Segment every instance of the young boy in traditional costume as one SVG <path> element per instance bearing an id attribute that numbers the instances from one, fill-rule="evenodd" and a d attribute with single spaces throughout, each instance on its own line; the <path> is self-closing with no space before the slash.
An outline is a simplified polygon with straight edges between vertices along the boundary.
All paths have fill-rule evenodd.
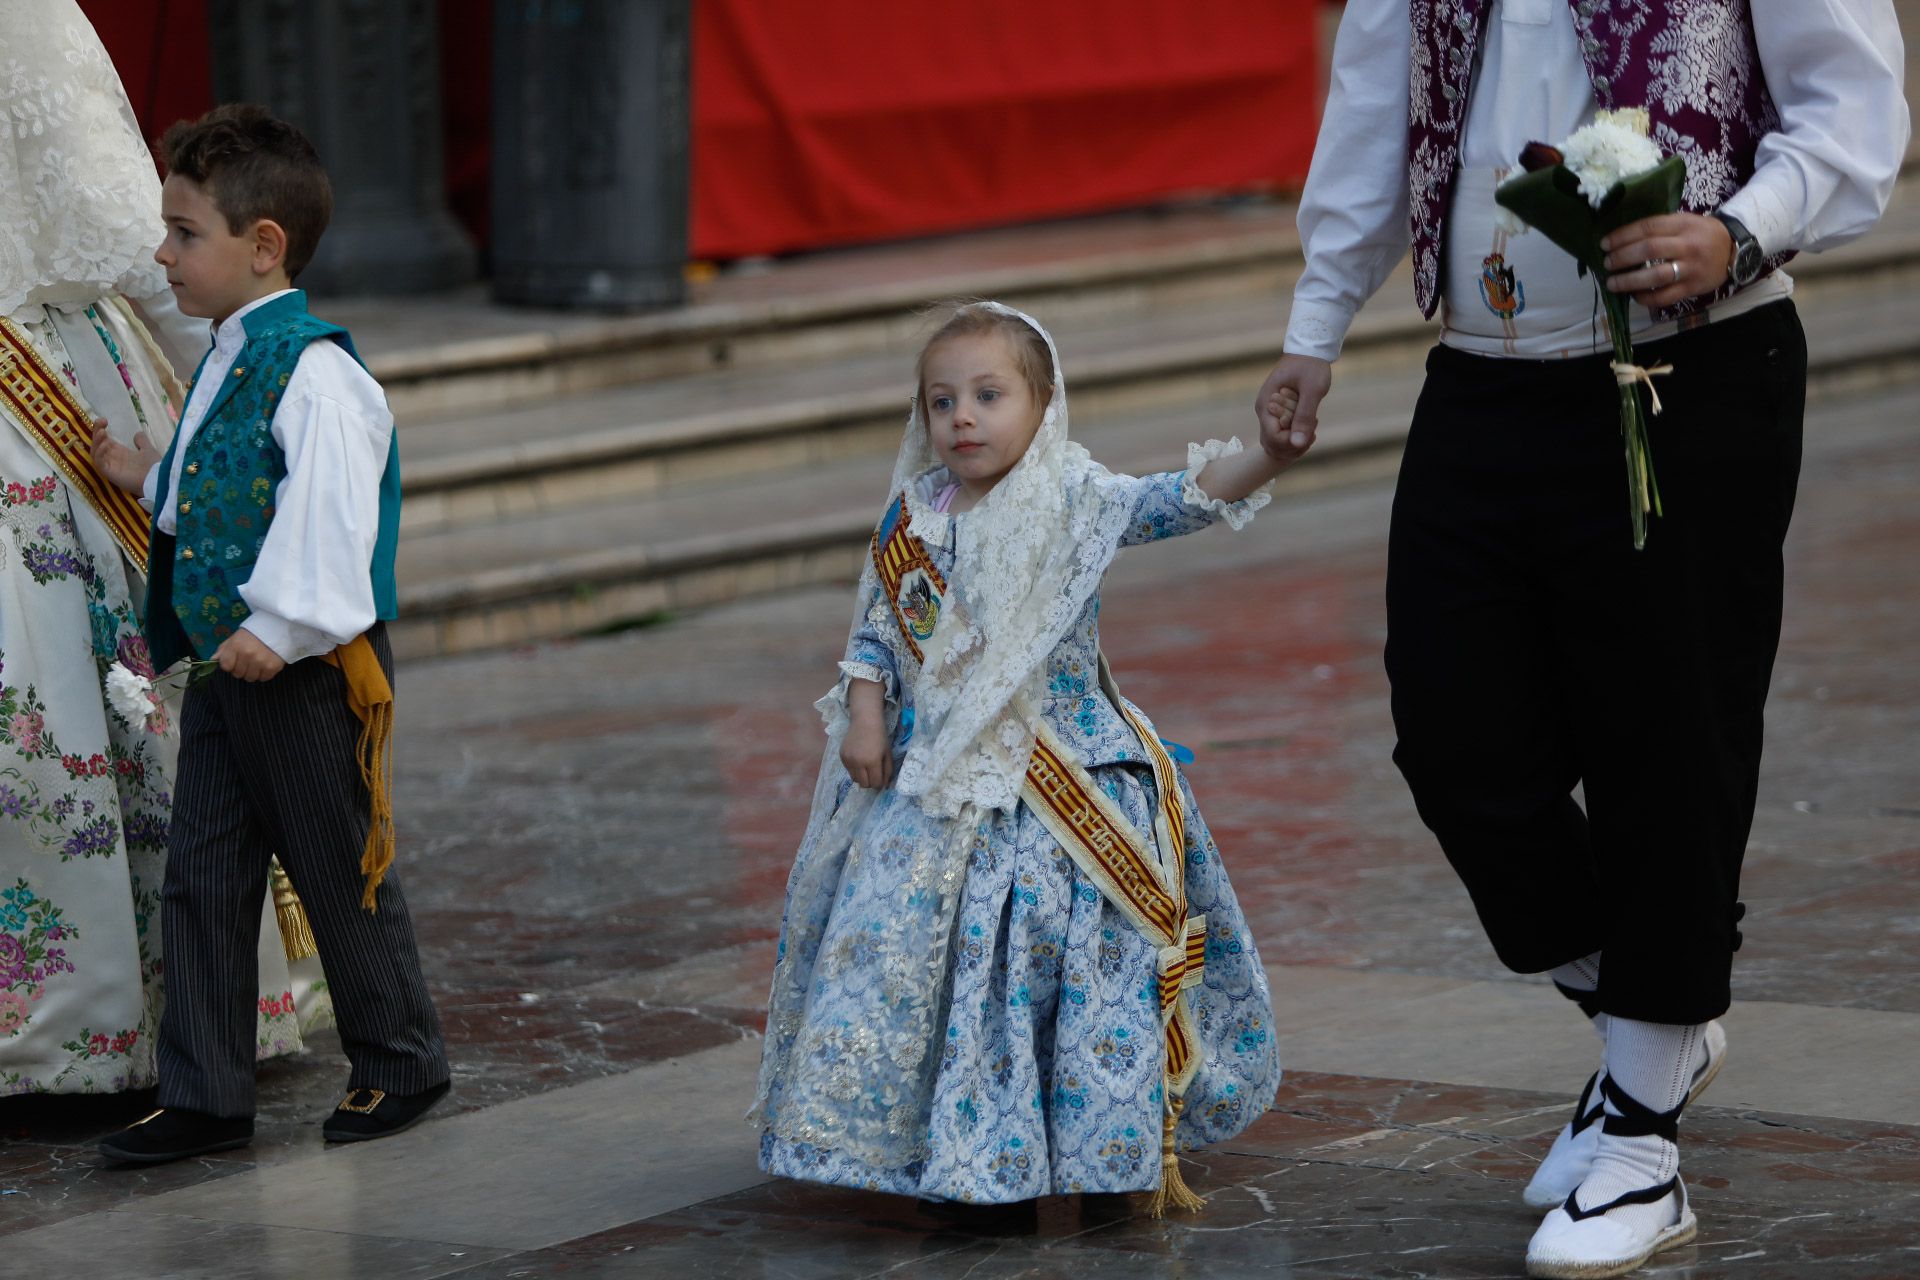
<path id="1" fill-rule="evenodd" d="M 156 670 L 191 657 L 219 667 L 186 695 L 163 906 L 169 996 L 160 1031 L 158 1112 L 100 1144 L 110 1158 L 149 1164 L 247 1144 L 255 1105 L 250 1041 L 256 913 L 275 850 L 306 907 L 325 963 L 343 1044 L 352 1064 L 348 1094 L 322 1128 L 332 1142 L 381 1138 L 410 1126 L 447 1092 L 449 1075 L 436 1013 L 424 984 L 404 898 L 393 875 L 388 771 L 392 658 L 383 623 L 396 613 L 394 562 L 400 495 L 393 423 L 379 384 L 364 370 L 345 330 L 313 317 L 292 281 L 311 258 L 331 212 L 328 176 L 305 136 L 256 106 L 230 105 L 165 135 L 164 240 L 156 254 L 183 312 L 212 320 L 215 344 L 196 374 L 178 430 L 164 456 L 95 434 L 99 468 L 153 511 L 146 628 Z"/>
<path id="2" fill-rule="evenodd" d="M 1156 1191 L 1154 1210 L 1199 1204 L 1179 1181 L 1174 1150 L 1236 1135 L 1270 1106 L 1280 1075 L 1267 982 L 1241 910 L 1187 784 L 1144 714 L 1119 695 L 1099 651 L 1098 588 L 1116 550 L 1226 522 L 1238 529 L 1270 498 L 1259 490 L 1302 451 L 1242 451 L 1237 442 L 1191 446 L 1186 470 L 1137 478 L 1108 472 L 1068 439 L 1065 387 L 1051 340 L 1031 318 L 991 302 L 961 306 L 923 350 L 912 413 L 862 583 L 839 687 L 819 703 L 830 735 L 808 828 L 790 879 L 755 1112 L 763 1127 L 761 1166 L 775 1174 L 956 1202 L 1002 1205 L 1053 1193 Z"/>

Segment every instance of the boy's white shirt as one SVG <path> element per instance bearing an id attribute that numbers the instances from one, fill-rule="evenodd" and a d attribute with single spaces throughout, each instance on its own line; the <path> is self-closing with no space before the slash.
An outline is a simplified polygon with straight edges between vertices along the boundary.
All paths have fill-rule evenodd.
<path id="1" fill-rule="evenodd" d="M 336 341 L 318 339 L 304 348 L 273 415 L 271 431 L 286 457 L 287 471 L 276 492 L 275 513 L 249 579 L 238 590 L 252 612 L 242 625 L 288 663 L 325 653 L 365 632 L 377 618 L 369 567 L 378 531 L 380 488 L 394 423 L 381 387 Z M 247 304 L 213 330 L 213 347 L 181 415 L 168 492 L 177 496 L 187 447 L 245 343 L 244 315 L 291 290 L 283 290 Z M 151 511 L 160 477 L 157 463 L 145 478 L 142 500 Z M 172 507 L 158 513 L 157 526 L 167 534 L 177 531 Z"/>
<path id="2" fill-rule="evenodd" d="M 1768 253 L 1833 247 L 1868 231 L 1884 211 L 1902 162 L 1909 133 L 1900 33 L 1890 0 L 1751 0 L 1761 66 L 1782 122 L 1758 144 L 1755 175 L 1722 206 L 1746 226 Z M 1406 255 L 1410 244 L 1407 140 L 1411 22 L 1402 0 L 1349 0 L 1339 28 L 1325 113 L 1297 218 L 1307 263 L 1295 289 L 1284 351 L 1331 360 L 1337 358 L 1354 317 Z M 1528 140 L 1558 142 L 1597 110 L 1566 0 L 1502 0 L 1489 15 L 1462 135 L 1461 166 L 1489 168 L 1514 164 Z"/>

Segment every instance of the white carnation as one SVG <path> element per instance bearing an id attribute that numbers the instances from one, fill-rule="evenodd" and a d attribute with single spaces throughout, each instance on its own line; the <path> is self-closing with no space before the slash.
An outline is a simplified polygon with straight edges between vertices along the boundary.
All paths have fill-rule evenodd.
<path id="1" fill-rule="evenodd" d="M 123 663 L 114 662 L 106 677 L 106 690 L 111 707 L 130 725 L 142 725 L 154 710 L 150 680 L 128 669 Z"/>
<path id="2" fill-rule="evenodd" d="M 1643 108 L 1599 112 L 1594 121 L 1576 131 L 1560 145 L 1566 167 L 1578 178 L 1580 193 L 1597 209 L 1614 185 L 1657 167 L 1663 158 L 1658 147 L 1646 134 L 1647 114 Z"/>

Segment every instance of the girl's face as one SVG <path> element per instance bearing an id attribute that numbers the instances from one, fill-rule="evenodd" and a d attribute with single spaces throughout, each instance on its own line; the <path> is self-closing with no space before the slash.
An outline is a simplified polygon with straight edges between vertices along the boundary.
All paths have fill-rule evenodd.
<path id="1" fill-rule="evenodd" d="M 1044 409 L 1022 377 L 1010 342 L 999 333 L 990 332 L 947 337 L 928 351 L 925 362 L 925 409 L 934 451 L 969 496 L 976 500 L 984 496 L 1020 461 L 1038 431 Z"/>

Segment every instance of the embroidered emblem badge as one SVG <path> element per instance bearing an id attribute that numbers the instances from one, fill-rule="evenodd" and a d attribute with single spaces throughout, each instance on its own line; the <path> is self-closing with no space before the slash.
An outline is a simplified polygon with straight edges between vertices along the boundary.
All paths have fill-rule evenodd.
<path id="1" fill-rule="evenodd" d="M 916 567 L 903 574 L 900 585 L 899 608 L 915 640 L 925 641 L 932 635 L 937 625 L 940 611 L 940 597 L 924 569 Z"/>
<path id="2" fill-rule="evenodd" d="M 1490 311 L 1504 319 L 1512 319 L 1525 310 L 1524 286 L 1500 253 L 1493 253 L 1483 259 L 1479 287 L 1483 301 Z"/>

